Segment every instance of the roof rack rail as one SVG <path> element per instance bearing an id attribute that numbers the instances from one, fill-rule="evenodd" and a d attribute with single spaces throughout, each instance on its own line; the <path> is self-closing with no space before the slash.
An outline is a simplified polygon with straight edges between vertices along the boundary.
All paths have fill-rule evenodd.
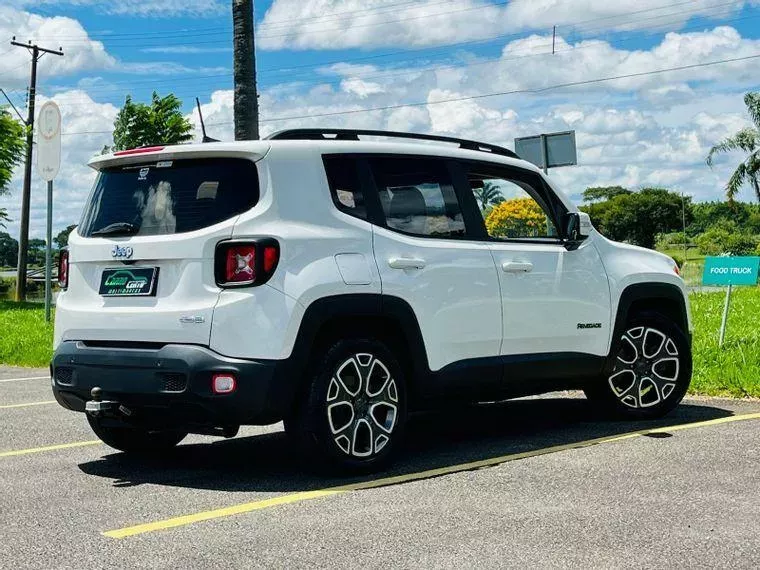
<path id="1" fill-rule="evenodd" d="M 265 138 L 269 140 L 359 140 L 359 136 L 376 136 L 445 142 L 458 144 L 460 148 L 470 150 L 481 151 L 513 158 L 520 158 L 516 153 L 503 147 L 486 143 L 452 137 L 404 132 L 377 130 L 355 129 L 333 129 L 303 128 L 278 131 Z"/>

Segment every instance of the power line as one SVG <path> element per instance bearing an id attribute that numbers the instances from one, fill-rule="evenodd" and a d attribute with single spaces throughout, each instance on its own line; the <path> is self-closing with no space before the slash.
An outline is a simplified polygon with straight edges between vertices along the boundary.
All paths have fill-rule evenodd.
<path id="1" fill-rule="evenodd" d="M 411 20 L 427 19 L 428 18 L 457 13 L 496 8 L 508 5 L 510 1 L 503 1 L 455 10 L 415 16 L 405 17 L 402 22 L 407 22 Z M 368 24 L 352 24 L 351 29 L 400 23 L 400 19 L 394 19 Z M 628 14 L 635 14 L 649 11 L 666 9 L 677 6 L 692 3 L 684 1 L 678 4 L 634 11 Z M 342 28 L 337 27 L 314 30 L 301 30 L 301 33 L 309 34 L 333 31 L 341 31 Z M 282 34 L 272 35 L 262 34 L 259 39 L 265 39 L 292 36 L 292 32 Z M 591 20 L 585 22 L 608 19 L 612 18 L 608 16 Z M 725 4 L 733 4 L 733 2 L 729 2 Z"/>
<path id="2" fill-rule="evenodd" d="M 146 36 L 145 39 L 151 39 L 148 34 L 154 34 L 163 39 L 179 38 L 187 39 L 189 29 L 182 29 L 157 32 L 143 32 L 115 34 L 92 39 L 119 41 L 132 41 L 133 38 Z M 693 4 L 693 0 L 685 0 L 677 3 L 632 11 L 615 15 L 602 16 L 573 23 L 558 25 L 562 28 L 570 27 L 592 22 L 623 18 L 630 15 L 669 9 L 688 4 Z M 510 2 L 505 1 L 494 3 L 489 3 L 459 9 L 407 17 L 403 21 L 432 18 L 443 15 L 501 7 L 506 6 Z M 196 37 L 204 35 L 218 35 L 231 33 L 231 28 L 196 28 L 198 32 L 189 36 Z M 362 27 L 372 27 L 395 23 L 399 23 L 399 18 L 377 22 L 362 24 L 353 24 L 351 28 Z M 302 21 L 308 21 L 326 18 L 341 13 L 333 13 L 317 17 L 288 20 L 284 27 L 292 28 L 293 24 Z M 342 30 L 341 29 L 333 27 L 307 31 L 306 33 L 313 33 Z M 262 34 L 260 38 L 286 37 L 292 35 L 292 31 L 287 33 L 273 35 Z M 691 12 L 698 13 L 715 8 L 717 6 L 695 7 Z M 137 45 L 132 47 L 162 47 L 166 45 L 165 41 L 163 44 Z M 381 9 L 383 6 L 372 9 L 361 10 L 344 13 L 362 12 Z M 432 4 L 428 4 L 424 7 L 451 2 L 446 0 Z M 212 42 L 192 42 L 195 43 L 219 43 L 228 41 L 226 39 Z M 718 6 L 733 5 L 736 2 L 727 2 Z M 86 40 L 78 39 L 78 43 L 87 43 L 90 38 Z M 260 24 L 256 30 L 265 29 L 264 24 Z M 414 4 L 416 2 L 404 2 L 397 5 Z M 387 8 L 395 5 L 388 5 Z"/>
<path id="3" fill-rule="evenodd" d="M 342 19 L 333 17 L 353 14 L 378 12 L 383 13 L 392 8 L 408 5 L 419 5 L 419 0 L 406 0 L 408 1 L 391 4 L 385 4 L 371 8 L 327 13 L 323 15 L 298 18 L 289 18 L 260 23 L 257 29 L 266 29 L 275 24 L 277 25 L 272 27 L 288 27 L 296 23 L 323 20 Z M 162 38 L 176 34 L 186 34 L 190 32 L 198 32 L 197 36 L 209 33 L 229 33 L 233 30 L 228 26 L 216 26 L 214 27 L 180 28 L 157 31 L 108 33 L 109 32 L 93 32 L 89 37 L 98 40 L 140 37 L 150 37 L 154 36 Z M 456 0 L 441 0 L 438 2 L 425 4 L 425 7 L 450 3 Z M 73 38 L 77 39 L 82 36 L 55 36 L 55 38 L 69 39 Z M 46 39 L 41 36 L 36 39 Z"/>
<path id="4" fill-rule="evenodd" d="M 491 4 L 485 4 L 430 14 L 423 14 L 415 16 L 405 17 L 404 21 L 424 19 L 451 14 L 492 8 L 496 8 L 507 5 L 510 1 L 507 0 Z M 353 24 L 352 28 L 372 27 L 390 24 L 398 23 L 399 19 L 383 20 L 383 21 L 364 24 Z M 271 34 L 273 35 L 262 34 L 258 39 L 264 39 L 290 36 L 292 32 L 281 34 Z M 341 26 L 316 30 L 311 30 L 305 33 L 317 33 L 342 30 Z M 67 44 L 78 43 L 88 43 L 89 39 L 77 39 L 77 40 L 66 42 Z M 131 38 L 114 38 L 114 41 L 131 41 Z M 230 33 L 230 28 L 223 31 L 217 32 L 211 35 Z M 173 37 L 170 33 L 166 33 L 159 36 L 162 38 Z M 142 47 L 159 47 L 151 45 Z M 186 33 L 178 37 L 186 37 Z M 203 42 L 192 42 L 195 43 L 205 43 Z M 56 38 L 60 39 L 57 35 Z"/>
<path id="5" fill-rule="evenodd" d="M 355 73 L 350 76 L 362 79 L 371 79 L 380 78 L 387 79 L 392 77 L 417 74 L 449 68 L 468 68 L 478 66 L 497 64 L 503 61 L 515 60 L 530 57 L 543 57 L 546 53 L 533 53 L 537 49 L 541 49 L 543 44 L 533 45 L 529 52 L 515 52 L 524 54 L 502 59 L 482 61 L 464 65 L 460 63 L 424 67 L 395 71 L 385 71 L 366 73 Z M 230 79 L 232 74 L 215 74 L 211 75 L 184 77 L 178 78 L 174 77 L 161 81 L 149 80 L 145 81 L 135 80 L 114 82 L 110 85 L 126 84 L 134 85 L 149 82 L 151 86 L 144 88 L 151 90 L 159 85 L 168 84 L 173 84 L 178 81 L 221 78 Z M 294 82 L 302 85 L 323 84 L 338 84 L 346 78 L 342 76 L 328 79 L 320 78 L 316 81 L 302 82 Z M 576 46 L 558 51 L 564 52 L 595 48 L 598 44 L 587 44 L 582 46 Z M 88 94 L 113 92 L 111 85 L 102 88 L 88 89 Z M 633 37 L 625 38 L 611 42 L 605 42 L 611 45 L 617 45 L 643 37 L 639 34 Z M 64 103 L 68 107 L 82 106 L 91 104 L 89 100 L 80 97 L 80 101 L 88 101 L 79 105 L 68 103 Z M 736 19 L 760 18 L 760 14 Z M 212 89 L 219 89 L 225 87 L 218 83 Z M 638 10 L 637 12 L 651 11 L 655 9 Z M 197 95 L 199 91 L 193 90 L 191 95 Z M 682 32 L 688 30 L 692 27 L 682 28 Z M 274 70 L 264 70 L 263 75 Z M 585 22 L 600 20 L 599 17 Z M 635 30 L 629 30 L 631 37 Z M 544 46 L 548 49 L 550 44 L 548 43 Z M 288 79 L 293 79 L 293 75 L 289 75 Z M 672 13 L 664 16 L 671 16 L 676 15 Z M 654 32 L 647 35 L 658 35 Z M 466 43 L 477 43 L 475 42 L 461 42 Z M 121 93 L 116 97 L 121 98 Z M 661 26 L 668 23 L 660 23 Z M 77 99 L 70 99 L 71 102 Z M 176 95 L 179 91 L 174 91 Z"/>
<path id="6" fill-rule="evenodd" d="M 1 88 L 0 87 L 0 91 L 16 113 L 19 118 L 24 125 L 26 125 L 26 121 L 16 107 L 14 103 L 10 98 L 6 92 Z"/>
<path id="7" fill-rule="evenodd" d="M 432 101 L 416 102 L 342 111 L 278 117 L 260 120 L 261 123 L 267 123 L 347 115 L 378 111 L 382 111 L 466 101 L 518 94 L 530 94 L 541 93 L 552 90 L 586 85 L 623 79 L 627 79 L 678 71 L 693 69 L 750 60 L 760 58 L 760 53 L 746 56 L 672 67 L 653 70 L 557 84 L 536 88 L 527 88 L 476 95 L 458 97 Z M 70 136 L 86 134 L 107 134 L 113 131 L 94 131 L 61 133 L 65 136 Z M 216 126 L 232 124 L 232 120 L 222 122 L 208 123 L 207 126 Z"/>
<path id="8" fill-rule="evenodd" d="M 481 39 L 462 42 L 402 50 L 385 54 L 376 54 L 352 58 L 345 58 L 339 61 L 334 60 L 281 68 L 267 68 L 259 71 L 260 73 L 281 72 L 299 68 L 317 67 L 330 64 L 374 59 L 407 53 L 435 50 L 443 48 L 487 43 L 501 39 L 522 37 L 524 32 L 504 34 Z M 573 28 L 577 34 L 584 34 L 599 29 L 606 29 L 606 25 L 583 29 L 578 27 L 583 24 L 649 12 L 664 10 L 691 3 L 691 0 L 670 5 L 638 10 L 624 14 L 594 18 L 563 26 Z M 705 8 L 701 7 L 689 10 L 682 10 L 635 21 L 639 24 L 644 21 L 688 14 L 697 15 L 695 14 L 706 15 Z M 186 44 L 169 44 L 165 43 L 159 44 L 137 44 L 121 47 L 131 49 L 143 49 L 148 46 L 157 47 L 167 47 Z M 192 45 L 205 44 L 215 44 L 228 43 L 228 39 L 223 40 L 197 41 Z M 711 6 L 706 10 L 713 10 L 734 4 L 734 2 L 725 2 Z M 734 21 L 749 18 L 745 17 L 725 21 Z M 661 28 L 665 23 L 661 23 L 656 27 Z M 636 31 L 635 27 L 626 31 Z M 680 21 L 680 17 L 672 22 Z M 620 25 L 626 23 L 621 21 Z"/>
<path id="9" fill-rule="evenodd" d="M 365 80 L 394 78 L 401 76 L 415 75 L 443 69 L 468 69 L 528 58 L 553 56 L 548 50 L 552 43 L 548 41 L 544 44 L 538 44 L 528 50 L 514 52 L 511 57 L 492 59 L 465 64 L 458 62 L 450 64 L 437 65 L 397 70 L 388 70 L 366 73 L 354 73 L 349 77 Z M 158 85 L 173 84 L 177 81 L 183 81 L 200 79 L 231 78 L 231 74 L 221 74 L 216 75 L 175 78 L 158 81 L 146 80 L 151 85 L 142 89 L 152 90 Z M 290 81 L 302 85 L 336 85 L 348 78 L 344 76 L 327 78 L 321 77 L 314 81 Z M 603 42 L 607 45 L 617 47 L 631 41 L 636 41 L 648 36 L 659 35 L 659 31 L 644 35 L 637 34 L 612 42 Z M 565 49 L 556 49 L 556 54 L 580 51 L 597 48 L 600 44 L 587 42 L 580 46 L 572 46 Z M 100 93 L 107 93 L 113 91 L 109 86 L 101 89 L 89 89 L 87 94 Z M 139 81 L 117 82 L 113 84 L 128 84 L 133 85 L 147 82 Z M 89 105 L 88 101 L 80 105 L 74 104 L 65 104 L 69 107 Z M 536 49 L 543 48 L 548 51 L 536 53 Z M 215 85 L 212 89 L 220 89 L 223 85 Z M 174 93 L 178 95 L 186 92 L 174 90 Z M 759 14 L 744 18 L 759 18 Z M 197 90 L 192 90 L 192 95 L 197 95 Z M 288 79 L 293 80 L 295 76 L 291 75 Z M 691 28 L 688 27 L 682 30 L 686 31 Z M 83 97 L 80 101 L 87 101 Z"/>
<path id="10" fill-rule="evenodd" d="M 265 68 L 260 70 L 260 74 L 291 71 L 295 69 L 318 67 L 338 63 L 348 63 L 391 56 L 430 50 L 439 50 L 443 48 L 470 45 L 504 39 L 524 37 L 524 33 L 514 33 L 481 39 L 442 45 L 404 50 L 382 54 L 376 54 L 362 57 L 323 61 L 311 64 L 273 68 Z M 656 16 L 648 19 L 659 19 L 683 14 L 685 11 Z M 200 76 L 197 78 L 207 78 L 222 77 L 229 74 L 219 74 L 210 76 Z M 134 84 L 136 81 L 120 81 L 113 84 Z M 757 18 L 759 15 L 755 15 L 726 21 L 742 19 Z M 732 4 L 732 1 L 712 7 L 714 8 Z M 662 22 L 657 28 L 665 26 L 672 22 Z M 635 28 L 627 30 L 630 34 L 637 31 Z M 590 28 L 583 31 L 588 32 L 599 28 Z M 654 10 L 638 10 L 637 13 Z M 596 21 L 597 19 L 584 21 L 587 22 Z M 621 41 L 616 42 L 608 42 L 613 45 Z M 534 47 L 541 48 L 543 44 Z M 393 62 L 400 63 L 405 60 Z M 167 83 L 174 80 L 166 80 Z M 544 47 L 551 45 L 547 43 Z M 684 28 L 683 31 L 691 28 Z M 656 35 L 651 33 L 647 35 Z M 446 53 L 440 51 L 437 53 Z"/>
<path id="11" fill-rule="evenodd" d="M 447 11 L 404 17 L 403 20 L 392 19 L 369 23 L 359 24 L 352 23 L 351 29 L 360 28 L 370 28 L 414 20 L 423 20 L 451 14 L 504 7 L 510 3 L 507 1 L 503 1 Z M 664 6 L 642 9 L 612 16 L 605 16 L 586 20 L 572 24 L 559 25 L 560 28 L 571 27 L 593 22 L 623 18 L 627 16 L 670 9 L 689 4 L 693 4 L 693 0 L 690 0 Z M 706 11 L 735 4 L 735 2 L 724 2 L 724 3 L 711 6 L 699 7 L 683 11 L 682 13 L 702 14 Z M 301 34 L 312 34 L 343 30 L 342 26 L 314 29 L 300 30 Z M 259 39 L 269 39 L 293 36 L 294 32 L 290 30 L 284 33 L 274 34 L 263 33 Z"/>
<path id="12" fill-rule="evenodd" d="M 5 73 L 9 73 L 27 65 L 26 61 L 21 63 L 21 64 L 9 69 L 0 69 L 0 72 Z"/>
<path id="13" fill-rule="evenodd" d="M 674 71 L 679 71 L 716 65 L 760 58 L 760 53 L 754 55 L 668 68 L 601 78 L 557 84 L 540 88 L 524 89 L 453 98 L 437 101 L 402 104 L 348 111 L 275 118 L 262 120 L 261 122 L 278 122 L 290 120 L 351 114 L 366 112 L 390 110 L 401 108 L 421 106 L 481 99 L 505 95 L 537 93 L 558 89 L 585 85 L 623 79 L 633 78 L 664 73 Z"/>

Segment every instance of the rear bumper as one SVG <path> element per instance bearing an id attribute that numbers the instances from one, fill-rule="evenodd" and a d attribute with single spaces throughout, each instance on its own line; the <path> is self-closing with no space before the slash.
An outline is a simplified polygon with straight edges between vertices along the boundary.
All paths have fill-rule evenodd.
<path id="1" fill-rule="evenodd" d="M 143 346 L 125 348 L 90 346 L 77 340 L 60 343 L 51 363 L 54 397 L 65 408 L 83 413 L 93 387 L 102 388 L 102 399 L 118 402 L 130 411 L 122 420 L 156 426 L 205 425 L 224 426 L 273 423 L 285 417 L 292 401 L 293 386 L 283 371 L 285 361 L 236 359 L 223 356 L 207 348 L 194 345 L 170 344 L 155 347 Z M 235 392 L 228 394 L 214 394 L 212 388 L 212 376 L 218 373 L 233 373 L 237 381 Z"/>

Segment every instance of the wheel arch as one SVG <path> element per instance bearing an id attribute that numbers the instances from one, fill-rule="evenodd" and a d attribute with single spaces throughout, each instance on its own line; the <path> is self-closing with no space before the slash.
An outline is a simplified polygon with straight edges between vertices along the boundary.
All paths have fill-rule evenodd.
<path id="1" fill-rule="evenodd" d="M 626 324 L 632 315 L 643 312 L 650 311 L 657 312 L 670 319 L 679 327 L 690 340 L 688 311 L 685 298 L 681 289 L 675 284 L 650 282 L 633 284 L 626 287 L 621 293 L 616 312 L 610 345 L 610 354 L 614 353 L 617 340 L 622 334 Z"/>
<path id="2" fill-rule="evenodd" d="M 365 294 L 345 294 L 326 297 L 316 300 L 307 307 L 300 325 L 289 361 L 288 374 L 297 381 L 293 382 L 295 389 L 293 401 L 295 405 L 307 386 L 306 370 L 315 357 L 325 351 L 332 342 L 345 336 L 357 338 L 364 337 L 375 338 L 384 342 L 396 353 L 407 375 L 407 390 L 414 400 L 417 386 L 421 384 L 418 380 L 430 374 L 427 356 L 418 321 L 412 308 L 405 300 L 395 297 L 369 293 Z"/>

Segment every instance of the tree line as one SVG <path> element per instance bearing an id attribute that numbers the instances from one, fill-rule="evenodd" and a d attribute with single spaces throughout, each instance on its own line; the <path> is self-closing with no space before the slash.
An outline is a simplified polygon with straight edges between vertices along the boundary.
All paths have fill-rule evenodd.
<path id="1" fill-rule="evenodd" d="M 693 203 L 690 197 L 662 188 L 645 188 L 635 191 L 619 186 L 588 188 L 583 194 L 584 204 L 580 209 L 588 213 L 594 226 L 604 235 L 613 240 L 622 241 L 649 248 L 667 249 L 689 245 L 695 247 L 704 255 L 743 255 L 760 254 L 760 204 L 737 202 L 709 202 Z"/>
<path id="2" fill-rule="evenodd" d="M 17 240 L 6 232 L 0 232 L 0 267 L 15 267 L 17 263 L 19 244 Z M 45 263 L 46 240 L 38 239 L 33 238 L 29 240 L 28 257 L 30 267 L 43 267 Z M 71 232 L 76 226 L 72 224 L 57 234 L 53 241 L 55 249 L 59 250 L 68 245 L 68 237 Z"/>

